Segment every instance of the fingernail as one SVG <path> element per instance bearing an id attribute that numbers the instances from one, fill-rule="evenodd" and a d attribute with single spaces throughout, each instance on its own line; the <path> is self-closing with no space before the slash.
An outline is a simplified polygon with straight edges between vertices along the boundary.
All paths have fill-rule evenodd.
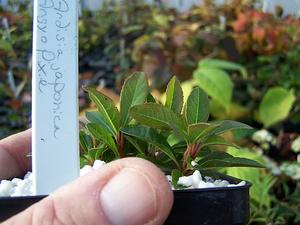
<path id="1" fill-rule="evenodd" d="M 100 194 L 100 202 L 104 213 L 109 221 L 113 225 L 139 225 L 144 224 L 148 222 L 155 217 L 157 209 L 156 202 L 156 196 L 155 191 L 145 175 L 134 169 L 128 168 L 124 169 L 109 181 L 101 191 Z"/>

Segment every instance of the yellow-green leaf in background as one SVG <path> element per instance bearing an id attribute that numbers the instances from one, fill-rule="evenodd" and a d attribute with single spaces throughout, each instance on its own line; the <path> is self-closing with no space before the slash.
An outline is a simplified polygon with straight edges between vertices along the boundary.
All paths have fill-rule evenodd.
<path id="1" fill-rule="evenodd" d="M 229 76 L 225 71 L 219 69 L 213 68 L 205 68 L 207 67 L 201 68 L 201 67 L 196 70 L 195 70 L 193 74 L 194 78 L 198 81 L 198 85 L 213 99 L 217 101 L 221 105 L 228 111 L 230 107 L 232 98 L 233 88 L 233 84 L 230 77 Z"/>
<path id="2" fill-rule="evenodd" d="M 280 87 L 274 87 L 270 89 L 269 89 L 266 94 L 265 94 L 259 107 L 259 117 L 261 121 L 264 125 L 265 127 L 269 127 L 280 121 L 284 120 L 289 114 L 292 108 L 296 98 L 293 92 L 293 91 Z"/>
<path id="3" fill-rule="evenodd" d="M 215 68 L 232 71 L 239 71 L 244 79 L 246 79 L 248 75 L 247 74 L 247 70 L 242 65 L 224 60 L 216 59 L 203 59 L 205 60 L 201 60 L 198 65 L 202 68 L 204 67 L 211 68 Z"/>
<path id="4" fill-rule="evenodd" d="M 226 173 L 231 176 L 244 180 L 251 182 L 252 186 L 250 190 L 250 195 L 251 199 L 258 203 L 259 205 L 263 206 L 270 207 L 271 203 L 271 198 L 269 192 L 274 184 L 276 179 L 270 173 L 265 170 L 260 170 L 253 168 L 226 168 Z M 262 156 L 258 154 L 247 149 L 238 149 L 233 147 L 229 147 L 226 152 L 235 157 L 239 157 L 246 158 L 257 161 L 263 165 L 265 165 L 265 161 Z"/>
<path id="5" fill-rule="evenodd" d="M 214 100 L 213 100 L 209 103 L 211 103 L 210 111 L 213 117 L 220 120 L 222 119 L 239 120 L 248 116 L 250 112 L 249 109 L 237 103 L 233 102 L 231 103 L 228 111 L 218 102 Z"/>

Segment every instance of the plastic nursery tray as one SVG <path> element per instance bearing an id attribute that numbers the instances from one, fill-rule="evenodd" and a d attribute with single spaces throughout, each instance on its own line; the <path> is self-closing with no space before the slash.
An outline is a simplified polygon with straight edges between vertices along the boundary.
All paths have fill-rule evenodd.
<path id="1" fill-rule="evenodd" d="M 245 186 L 222 188 L 210 188 L 191 190 L 182 190 L 174 191 L 174 204 L 171 212 L 165 224 L 166 225 L 246 225 L 249 220 L 249 191 L 250 185 L 248 182 Z M 20 212 L 26 208 L 44 198 L 46 196 L 30 196 L 28 197 L 0 197 L 0 222 Z M 234 178 L 221 176 L 235 185 L 241 181 Z"/>

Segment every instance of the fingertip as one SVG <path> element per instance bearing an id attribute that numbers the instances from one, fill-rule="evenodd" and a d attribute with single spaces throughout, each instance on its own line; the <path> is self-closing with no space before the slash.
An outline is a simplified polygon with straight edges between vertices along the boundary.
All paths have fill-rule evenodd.
<path id="1" fill-rule="evenodd" d="M 103 209 L 107 215 L 113 215 L 108 219 L 115 225 L 130 225 L 146 224 L 150 225 L 163 224 L 167 217 L 173 205 L 173 193 L 170 185 L 165 176 L 160 169 L 150 162 L 143 159 L 135 158 L 126 158 L 121 160 L 113 162 L 110 166 L 115 166 L 121 168 L 120 173 L 111 180 L 108 183 L 101 191 L 100 196 L 100 201 Z M 122 207 L 128 208 L 123 213 L 119 213 L 117 219 L 115 216 L 116 212 L 121 210 Z M 140 214 L 135 214 L 138 210 Z M 127 224 L 123 222 L 127 220 Z"/>
<path id="2" fill-rule="evenodd" d="M 11 219 L 9 224 L 13 224 L 14 221 L 23 221 L 23 224 L 31 224 L 30 222 L 34 220 L 37 224 L 47 218 L 53 220 L 48 222 L 58 221 L 64 224 L 77 224 L 128 225 L 139 225 L 143 224 L 152 225 L 160 225 L 164 223 L 171 209 L 173 202 L 173 193 L 169 184 L 161 170 L 151 163 L 142 159 L 132 158 L 125 158 L 108 164 L 98 170 L 86 175 L 63 187 L 41 202 L 33 206 L 27 210 Z M 52 209 L 50 217 L 47 208 Z"/>

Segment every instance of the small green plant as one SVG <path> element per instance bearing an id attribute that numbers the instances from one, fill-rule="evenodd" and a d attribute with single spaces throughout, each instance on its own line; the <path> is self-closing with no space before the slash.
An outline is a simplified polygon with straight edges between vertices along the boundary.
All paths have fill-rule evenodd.
<path id="1" fill-rule="evenodd" d="M 247 125 L 230 120 L 208 122 L 210 101 L 206 93 L 199 87 L 194 88 L 184 104 L 183 99 L 183 92 L 179 82 L 174 76 L 170 81 L 167 87 L 166 94 L 166 100 L 164 104 L 158 103 L 150 93 L 146 76 L 142 73 L 135 73 L 126 80 L 122 89 L 120 101 L 120 109 L 119 111 L 113 101 L 103 94 L 92 88 L 85 88 L 91 99 L 96 105 L 99 110 L 85 113 L 88 121 L 85 127 L 80 133 L 80 142 L 82 149 L 82 158 L 83 162 L 91 162 L 98 158 L 108 161 L 122 157 L 135 156 L 147 159 L 153 162 L 161 168 L 167 173 L 172 174 L 177 177 L 181 174 L 189 174 L 196 169 L 206 173 L 226 167 L 261 167 L 260 163 L 244 158 L 234 157 L 224 151 L 217 150 L 216 146 L 236 146 L 228 141 L 221 135 L 228 131 L 240 129 L 252 129 Z"/>

